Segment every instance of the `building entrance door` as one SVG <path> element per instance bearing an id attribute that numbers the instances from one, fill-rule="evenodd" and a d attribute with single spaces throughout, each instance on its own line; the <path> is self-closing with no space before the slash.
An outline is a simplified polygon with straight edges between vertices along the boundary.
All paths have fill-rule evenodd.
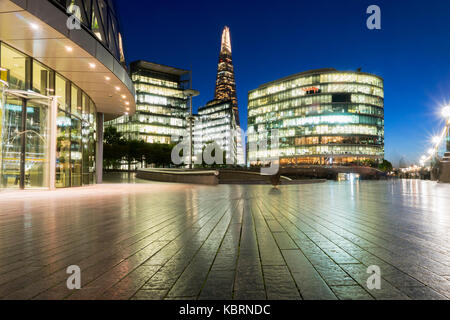
<path id="1" fill-rule="evenodd" d="M 0 110 L 0 127 L 1 131 L 0 142 L 0 188 L 32 189 L 52 187 L 51 165 L 52 167 L 51 155 L 52 135 L 52 124 L 50 112 L 53 98 L 27 91 L 3 89 Z"/>

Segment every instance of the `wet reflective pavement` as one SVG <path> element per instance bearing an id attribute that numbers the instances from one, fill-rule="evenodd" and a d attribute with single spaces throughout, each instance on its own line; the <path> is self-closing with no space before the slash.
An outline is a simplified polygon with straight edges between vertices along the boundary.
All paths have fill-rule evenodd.
<path id="1" fill-rule="evenodd" d="M 0 192 L 0 299 L 450 299 L 450 186 L 423 181 L 355 182 L 329 182 L 322 184 L 281 186 L 278 191 L 266 186 L 223 185 L 215 187 L 142 182 L 132 178 L 128 184 L 108 184 L 47 192 L 40 191 Z M 68 290 L 66 267 L 77 264 L 81 270 L 82 290 Z M 367 268 L 373 265 L 381 267 L 381 290 L 369 290 L 366 285 L 368 277 Z"/>

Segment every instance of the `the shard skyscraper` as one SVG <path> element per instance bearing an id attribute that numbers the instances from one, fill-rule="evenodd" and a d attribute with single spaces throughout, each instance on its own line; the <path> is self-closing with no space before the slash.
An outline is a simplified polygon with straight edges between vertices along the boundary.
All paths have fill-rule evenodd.
<path id="1" fill-rule="evenodd" d="M 216 82 L 215 94 L 214 99 L 218 101 L 231 101 L 233 106 L 233 110 L 235 114 L 237 124 L 239 125 L 239 119 L 235 80 L 233 63 L 232 62 L 232 54 L 230 32 L 229 27 L 225 26 L 222 33 L 221 42 L 221 49 L 219 54 L 219 58 Z"/>
<path id="2" fill-rule="evenodd" d="M 198 109 L 198 123 L 194 129 L 194 138 L 196 142 L 195 154 L 201 153 L 204 146 L 213 141 L 217 143 L 226 153 L 228 158 L 233 159 L 231 164 L 238 165 L 244 165 L 245 161 L 244 150 L 242 144 L 243 139 L 240 127 L 234 71 L 232 60 L 230 33 L 229 27 L 225 26 L 222 33 L 214 99 Z"/>

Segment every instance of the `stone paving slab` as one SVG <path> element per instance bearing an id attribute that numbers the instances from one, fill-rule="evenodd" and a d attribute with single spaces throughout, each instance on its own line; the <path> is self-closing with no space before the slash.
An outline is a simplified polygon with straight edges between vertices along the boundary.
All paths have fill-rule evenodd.
<path id="1" fill-rule="evenodd" d="M 108 184 L 46 192 L 40 191 L 0 192 L 0 299 L 133 299 L 137 300 L 188 299 L 247 299 L 331 300 L 340 299 L 397 299 L 450 299 L 450 186 L 423 181 L 392 181 L 345 183 L 330 182 L 322 184 L 281 186 L 277 193 L 269 186 L 234 185 L 202 186 L 156 183 L 128 184 Z M 77 264 L 81 269 L 82 290 L 68 290 L 66 267 Z M 370 290 L 367 286 L 367 267 L 377 265 L 381 271 L 381 290 Z"/>

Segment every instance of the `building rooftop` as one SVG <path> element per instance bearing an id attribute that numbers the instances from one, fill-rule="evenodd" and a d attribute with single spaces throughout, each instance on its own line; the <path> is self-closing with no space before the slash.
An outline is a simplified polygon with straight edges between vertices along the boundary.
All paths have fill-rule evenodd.
<path id="1" fill-rule="evenodd" d="M 313 74 L 332 73 L 332 72 L 353 73 L 357 73 L 369 75 L 377 77 L 381 79 L 382 78 L 378 76 L 373 74 L 362 72 L 361 73 L 360 69 L 354 71 L 350 70 L 345 71 L 341 71 L 334 68 L 321 68 L 319 69 L 314 69 L 306 71 L 305 71 L 291 75 L 275 80 L 262 84 L 256 89 L 252 90 L 250 90 L 250 92 L 255 90 L 269 86 L 273 84 L 293 79 L 297 78 L 301 76 L 305 76 Z"/>
<path id="2" fill-rule="evenodd" d="M 191 71 L 187 70 L 173 67 L 160 64 L 152 62 L 141 60 L 137 60 L 139 61 L 135 61 L 130 64 L 131 68 L 141 68 L 153 71 L 170 74 L 178 76 L 184 75 L 189 73 Z"/>
<path id="3" fill-rule="evenodd" d="M 199 112 L 201 110 L 209 109 L 207 108 L 212 108 L 216 106 L 226 104 L 230 104 L 231 107 L 232 101 L 233 100 L 211 100 L 205 105 L 198 108 Z"/>

